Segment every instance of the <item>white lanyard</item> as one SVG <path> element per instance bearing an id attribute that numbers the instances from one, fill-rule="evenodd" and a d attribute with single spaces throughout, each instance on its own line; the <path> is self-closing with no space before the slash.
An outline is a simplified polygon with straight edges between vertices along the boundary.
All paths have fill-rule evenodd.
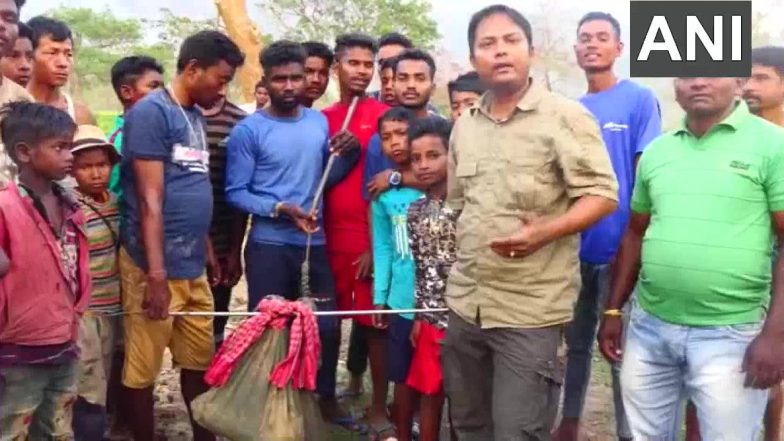
<path id="1" fill-rule="evenodd" d="M 184 118 L 192 136 L 192 140 L 196 140 L 196 132 L 187 115 L 183 107 L 180 103 L 173 91 L 166 89 L 167 93 L 177 105 L 177 106 Z M 203 127 L 200 126 L 200 135 L 202 143 L 201 146 L 204 150 L 207 148 L 206 140 L 204 132 Z M 195 146 L 189 146 L 193 148 Z"/>

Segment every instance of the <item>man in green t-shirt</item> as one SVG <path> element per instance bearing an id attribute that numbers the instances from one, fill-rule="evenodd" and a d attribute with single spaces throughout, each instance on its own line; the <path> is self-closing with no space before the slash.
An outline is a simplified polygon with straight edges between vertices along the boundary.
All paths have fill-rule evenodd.
<path id="1" fill-rule="evenodd" d="M 683 125 L 653 141 L 640 158 L 631 206 L 632 216 L 616 260 L 616 270 L 599 338 L 601 352 L 610 360 L 620 361 L 622 325 L 620 310 L 636 287 L 637 295 L 632 309 L 623 356 L 622 383 L 627 416 L 635 439 L 673 439 L 682 396 L 696 403 L 702 439 L 757 440 L 767 402 L 767 388 L 781 380 L 784 319 L 784 286 L 778 276 L 784 274 L 784 261 L 778 259 L 773 273 L 774 301 L 770 303 L 771 281 L 770 259 L 774 234 L 784 238 L 784 129 L 751 114 L 745 102 L 737 100 L 742 82 L 732 78 L 680 78 L 675 81 L 676 99 L 687 114 Z"/>
<path id="2" fill-rule="evenodd" d="M 778 46 L 765 46 L 752 49 L 751 56 L 752 68 L 750 77 L 746 79 L 743 89 L 743 97 L 752 113 L 774 124 L 784 127 L 784 47 Z M 769 401 L 765 414 L 764 425 L 765 441 L 780 441 L 781 437 L 782 416 L 784 405 L 781 385 L 776 384 L 770 390 Z M 701 441 L 695 407 L 690 403 L 687 408 L 686 421 L 686 441 Z M 776 257 L 777 246 L 774 245 L 774 261 Z"/>

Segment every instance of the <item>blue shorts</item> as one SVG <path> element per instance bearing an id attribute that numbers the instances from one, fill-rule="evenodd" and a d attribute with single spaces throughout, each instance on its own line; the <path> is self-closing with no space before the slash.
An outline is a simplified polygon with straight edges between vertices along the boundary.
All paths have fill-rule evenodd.
<path id="1" fill-rule="evenodd" d="M 413 321 L 405 318 L 398 314 L 392 314 L 390 317 L 386 343 L 388 379 L 392 382 L 397 383 L 405 383 L 407 379 L 413 356 L 413 348 L 410 341 L 410 336 L 413 326 Z"/>

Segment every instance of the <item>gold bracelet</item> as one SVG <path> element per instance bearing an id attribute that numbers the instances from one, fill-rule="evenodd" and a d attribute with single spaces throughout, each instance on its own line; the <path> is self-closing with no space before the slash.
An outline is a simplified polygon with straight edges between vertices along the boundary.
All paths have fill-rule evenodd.
<path id="1" fill-rule="evenodd" d="M 605 316 L 616 317 L 622 317 L 623 315 L 622 311 L 618 309 L 609 309 L 604 311 L 603 315 Z"/>

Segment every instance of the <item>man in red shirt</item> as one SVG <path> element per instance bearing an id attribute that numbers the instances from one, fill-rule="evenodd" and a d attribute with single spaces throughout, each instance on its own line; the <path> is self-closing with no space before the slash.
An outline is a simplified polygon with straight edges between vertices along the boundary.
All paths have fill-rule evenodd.
<path id="1" fill-rule="evenodd" d="M 354 136 L 361 146 L 361 155 L 358 163 L 345 179 L 331 189 L 325 196 L 325 231 L 327 239 L 327 251 L 335 281 L 337 304 L 339 310 L 372 310 L 372 260 L 368 216 L 368 202 L 362 197 L 363 173 L 367 148 L 370 139 L 376 131 L 378 120 L 389 107 L 365 95 L 374 74 L 375 60 L 378 49 L 377 43 L 372 37 L 361 34 L 347 34 L 336 38 L 335 59 L 340 91 L 340 101 L 323 110 L 329 124 L 330 138 L 340 131 L 352 100 L 356 96 L 360 97 L 348 127 L 348 132 Z M 379 401 L 383 415 L 371 415 L 371 423 L 385 421 L 386 377 L 384 366 L 384 341 L 379 330 L 374 330 L 370 315 L 355 317 L 355 324 L 369 329 L 369 355 L 374 388 L 374 406 Z"/>

